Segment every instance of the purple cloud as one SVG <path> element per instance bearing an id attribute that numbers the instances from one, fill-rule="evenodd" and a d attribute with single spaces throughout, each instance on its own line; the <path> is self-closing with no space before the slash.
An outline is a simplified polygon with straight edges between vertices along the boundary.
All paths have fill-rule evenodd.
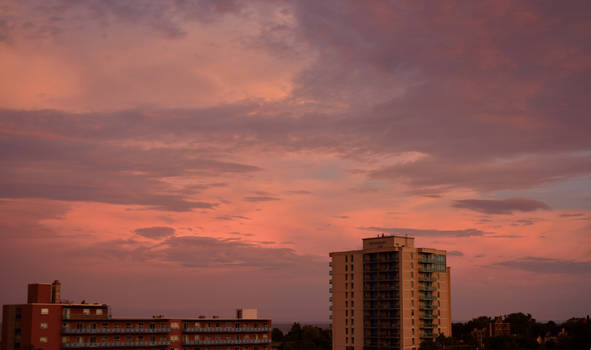
<path id="1" fill-rule="evenodd" d="M 540 201 L 521 198 L 508 198 L 510 199 L 496 200 L 484 200 L 472 199 L 458 200 L 454 202 L 453 207 L 467 209 L 487 214 L 511 214 L 516 211 L 525 212 L 529 212 L 539 210 L 550 210 L 551 208 L 546 204 Z"/>
<path id="2" fill-rule="evenodd" d="M 502 261 L 495 264 L 492 266 L 499 266 L 514 269 L 522 270 L 539 273 L 560 274 L 584 274 L 591 273 L 591 261 L 582 261 L 566 260 L 542 257 L 526 257 L 518 259 Z"/>
<path id="3" fill-rule="evenodd" d="M 471 228 L 467 229 L 455 230 L 447 230 L 425 229 L 399 228 L 377 227 L 360 227 L 357 229 L 363 230 L 385 233 L 396 235 L 407 235 L 413 237 L 474 237 L 485 236 L 489 233 L 477 229 Z"/>
<path id="4" fill-rule="evenodd" d="M 134 230 L 135 233 L 141 236 L 151 239 L 161 239 L 167 237 L 173 236 L 175 233 L 175 229 L 171 227 L 159 226 L 155 226 L 153 227 L 139 228 Z"/>

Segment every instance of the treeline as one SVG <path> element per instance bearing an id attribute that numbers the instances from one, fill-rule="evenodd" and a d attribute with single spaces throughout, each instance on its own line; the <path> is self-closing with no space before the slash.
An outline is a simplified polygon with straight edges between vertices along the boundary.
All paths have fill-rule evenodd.
<path id="1" fill-rule="evenodd" d="M 476 330 L 488 329 L 490 323 L 495 323 L 493 318 L 482 316 L 464 323 L 452 323 L 452 337 L 439 337 L 435 342 L 426 341 L 421 344 L 420 350 L 433 350 L 474 349 L 497 350 L 585 350 L 591 349 L 591 324 L 588 318 L 572 318 L 565 322 L 558 324 L 552 321 L 543 323 L 536 321 L 530 314 L 514 313 L 506 316 L 503 321 L 510 324 L 511 335 L 491 337 L 487 334 L 479 339 Z"/>
<path id="2" fill-rule="evenodd" d="M 272 329 L 272 334 L 273 348 L 277 347 L 280 350 L 331 350 L 331 334 L 330 330 L 314 326 L 306 325 L 302 326 L 298 323 L 294 323 L 288 333 L 284 335 L 280 329 L 276 328 Z"/>
<path id="3" fill-rule="evenodd" d="M 425 341 L 420 345 L 420 350 L 556 350 L 591 350 L 591 321 L 587 318 L 572 318 L 562 323 L 548 322 L 537 322 L 530 314 L 514 313 L 504 317 L 503 322 L 510 325 L 511 335 L 490 337 L 487 331 L 490 324 L 495 322 L 494 318 L 482 316 L 464 323 L 460 322 L 452 324 L 452 337 L 445 337 L 441 336 L 434 341 Z M 287 335 L 277 328 L 272 329 L 273 347 L 282 350 L 331 350 L 331 330 L 309 325 L 302 326 L 298 323 L 294 323 Z"/>

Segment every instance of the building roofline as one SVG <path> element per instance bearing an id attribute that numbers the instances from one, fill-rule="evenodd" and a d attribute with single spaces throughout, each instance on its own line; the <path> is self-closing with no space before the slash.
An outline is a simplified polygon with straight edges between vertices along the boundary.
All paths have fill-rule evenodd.
<path id="1" fill-rule="evenodd" d="M 400 238 L 408 239 L 412 239 L 416 238 L 414 236 L 404 235 L 389 235 L 381 234 L 376 237 L 372 237 L 362 238 L 362 240 L 382 239 L 387 238 Z"/>

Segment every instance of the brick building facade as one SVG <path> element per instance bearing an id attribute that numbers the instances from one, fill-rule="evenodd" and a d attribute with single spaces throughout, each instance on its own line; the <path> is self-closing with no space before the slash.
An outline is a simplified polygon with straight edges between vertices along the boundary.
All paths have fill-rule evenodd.
<path id="1" fill-rule="evenodd" d="M 171 318 L 160 316 L 149 318 L 114 318 L 110 316 L 109 306 L 105 304 L 82 304 L 62 303 L 60 299 L 61 286 L 58 280 L 51 284 L 45 283 L 30 284 L 28 290 L 27 304 L 3 305 L 2 340 L 1 350 L 38 349 L 47 350 L 70 349 L 89 349 L 106 348 L 114 350 L 130 349 L 189 350 L 271 350 L 271 319 L 258 319 L 254 309 L 247 312 L 238 311 L 236 318 L 201 317 L 195 318 Z"/>

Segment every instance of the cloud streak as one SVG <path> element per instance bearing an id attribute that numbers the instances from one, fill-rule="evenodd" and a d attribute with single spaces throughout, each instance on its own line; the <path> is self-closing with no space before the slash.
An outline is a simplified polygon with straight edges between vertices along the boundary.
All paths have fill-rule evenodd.
<path id="1" fill-rule="evenodd" d="M 376 227 L 370 226 L 372 227 L 360 227 L 357 229 L 363 230 L 386 233 L 394 235 L 405 235 L 417 237 L 457 237 L 462 238 L 487 236 L 489 233 L 473 228 L 457 230 L 448 230 L 426 229 L 400 228 Z"/>
<path id="2" fill-rule="evenodd" d="M 513 269 L 523 270 L 525 271 L 546 274 L 573 274 L 577 275 L 582 274 L 587 274 L 591 273 L 591 261 L 582 261 L 566 260 L 542 257 L 527 257 L 518 259 L 502 261 L 495 264 L 494 266 L 498 266 Z"/>
<path id="3" fill-rule="evenodd" d="M 539 210 L 550 210 L 551 208 L 545 203 L 540 201 L 521 198 L 508 198 L 510 199 L 496 200 L 484 200 L 472 199 L 458 200 L 454 202 L 453 207 L 471 210 L 486 214 L 511 214 L 516 211 L 525 212 L 529 212 Z"/>
<path id="4" fill-rule="evenodd" d="M 151 227 L 141 228 L 135 229 L 134 232 L 139 235 L 151 239 L 161 239 L 167 237 L 173 236 L 176 230 L 171 227 L 160 226 Z"/>

